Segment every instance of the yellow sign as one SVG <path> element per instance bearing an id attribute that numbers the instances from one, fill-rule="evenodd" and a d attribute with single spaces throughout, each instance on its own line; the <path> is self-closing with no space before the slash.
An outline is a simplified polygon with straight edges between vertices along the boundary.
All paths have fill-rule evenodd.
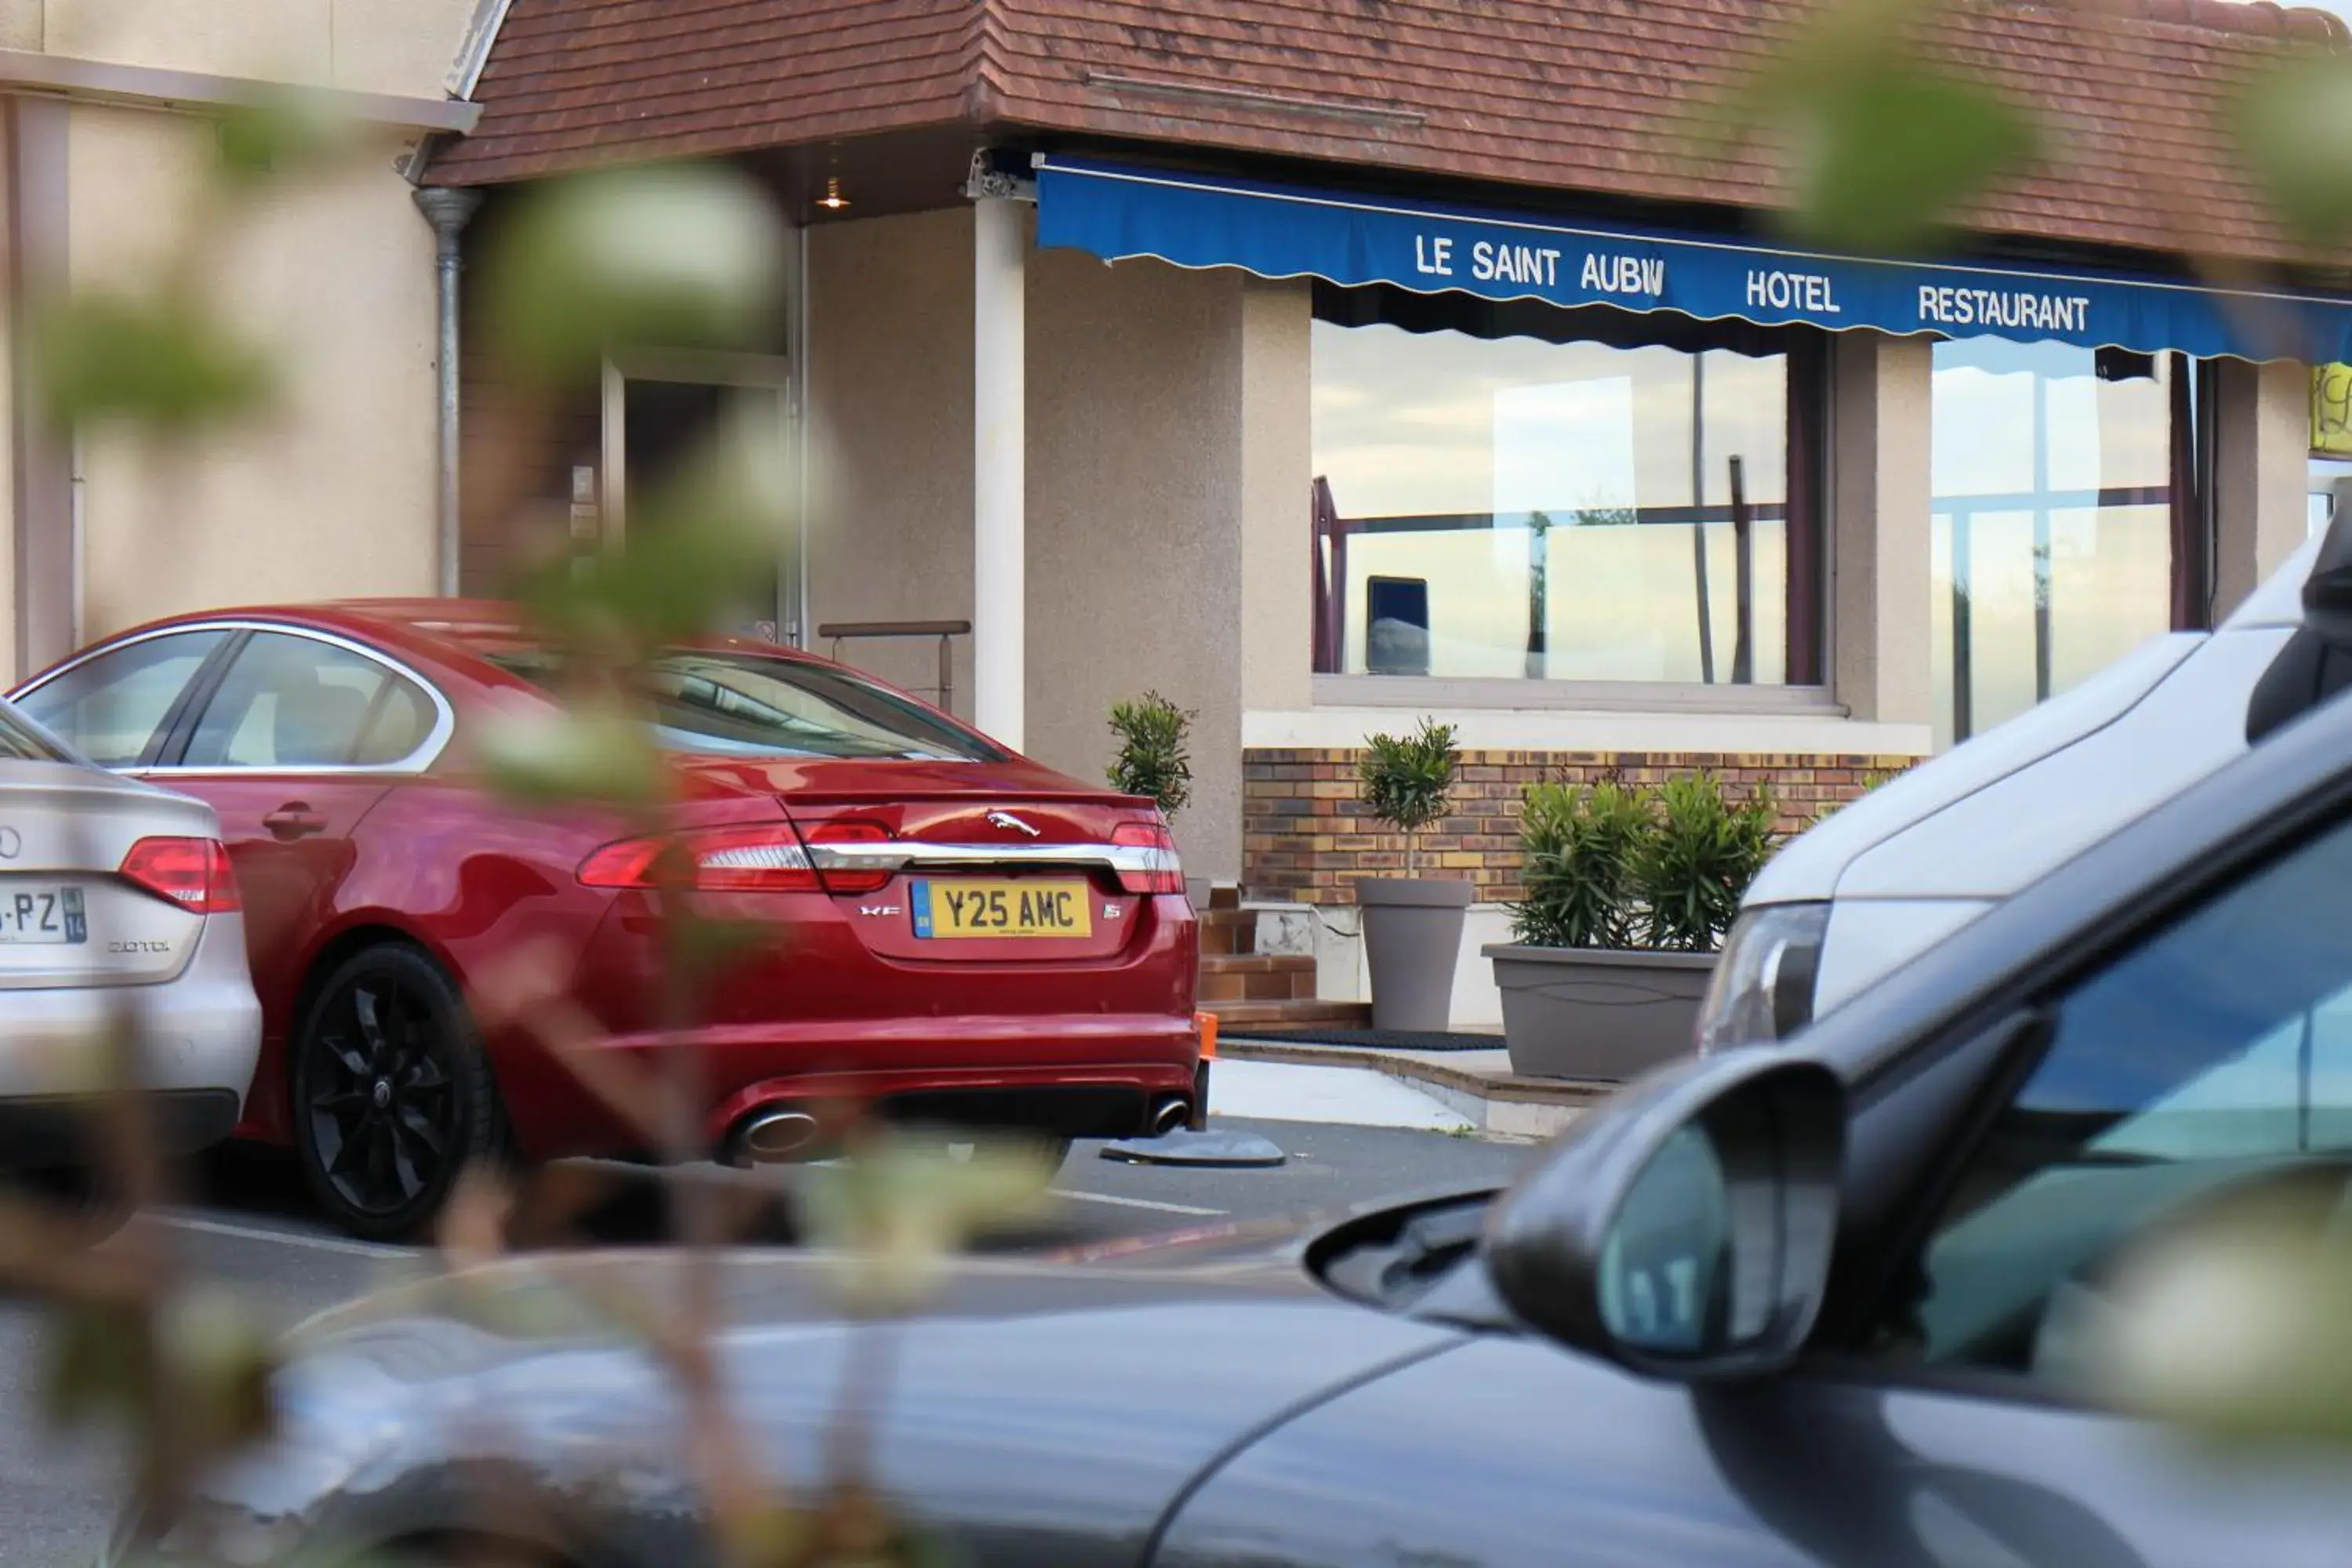
<path id="1" fill-rule="evenodd" d="M 2352 458 L 2352 364 L 2328 363 L 2311 367 L 2311 403 L 2310 449 L 2314 455 L 2338 458 Z"/>
<path id="2" fill-rule="evenodd" d="M 918 937 L 959 938 L 1084 938 L 1092 934 L 1090 885 L 1085 881 L 918 881 L 909 889 Z"/>

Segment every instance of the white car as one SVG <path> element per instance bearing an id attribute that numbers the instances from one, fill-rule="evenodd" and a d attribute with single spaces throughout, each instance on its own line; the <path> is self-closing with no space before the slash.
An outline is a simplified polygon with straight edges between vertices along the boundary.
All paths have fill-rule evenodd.
<path id="1" fill-rule="evenodd" d="M 149 1102 L 161 1153 L 187 1153 L 224 1139 L 238 1122 L 258 1051 L 261 1016 L 248 971 L 240 900 L 213 809 L 201 802 L 100 770 L 6 702 L 0 700 L 0 1166 L 20 1177 L 68 1175 L 86 1167 L 89 1105 L 108 1082 L 107 1030 L 118 1017 L 134 1020 L 144 1041 L 136 1082 Z"/>
<path id="2" fill-rule="evenodd" d="M 2264 735 L 2352 682 L 2352 506 L 2339 506 L 2326 533 L 2305 543 L 2213 632 L 2177 632 L 2153 639 L 2081 685 L 1904 773 L 1833 815 L 1781 849 L 1751 885 L 1717 967 L 1699 1022 L 1702 1051 L 1778 1039 L 1835 1008 L 1998 903 L 2224 766 Z"/>

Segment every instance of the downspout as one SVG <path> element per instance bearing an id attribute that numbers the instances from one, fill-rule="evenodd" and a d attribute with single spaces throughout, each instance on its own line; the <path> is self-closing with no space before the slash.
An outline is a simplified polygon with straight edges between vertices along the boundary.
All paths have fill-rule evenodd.
<path id="1" fill-rule="evenodd" d="M 414 199 L 433 227 L 436 243 L 438 456 L 436 517 L 438 549 L 438 593 L 454 597 L 460 592 L 461 535 L 459 469 L 461 444 L 460 236 L 483 199 L 478 192 L 461 188 L 428 187 L 415 191 Z"/>

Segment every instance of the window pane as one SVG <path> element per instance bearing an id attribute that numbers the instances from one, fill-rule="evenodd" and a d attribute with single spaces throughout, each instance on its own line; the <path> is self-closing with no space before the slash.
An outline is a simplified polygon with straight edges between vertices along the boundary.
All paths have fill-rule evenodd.
<path id="1" fill-rule="evenodd" d="M 1970 339 L 1936 343 L 1933 361 L 1931 625 L 1936 737 L 1939 746 L 1983 731 L 2085 678 L 2171 625 L 2170 452 L 2170 359 L 2108 354 L 2066 346 Z"/>
<path id="2" fill-rule="evenodd" d="M 239 651 L 198 724 L 184 759 L 185 766 L 289 768 L 349 765 L 356 759 L 362 734 L 387 682 L 395 679 L 388 668 L 359 654 L 307 637 L 259 632 Z"/>
<path id="3" fill-rule="evenodd" d="M 184 688 L 227 634 L 216 631 L 197 631 L 149 638 L 101 655 L 70 669 L 22 699 L 20 707 L 99 765 L 119 767 L 135 765 Z"/>
<path id="4" fill-rule="evenodd" d="M 1740 626 L 1739 541 L 1729 513 L 1735 458 L 1750 508 L 1748 679 L 1778 684 L 1788 675 L 1788 358 L 1784 355 L 1411 331 L 1392 325 L 1344 326 L 1319 319 L 1313 327 L 1313 456 L 1329 514 L 1317 524 L 1322 616 L 1338 635 L 1318 658 L 1336 672 L 1548 679 L 1730 682 Z"/>
<path id="5" fill-rule="evenodd" d="M 1894 1315 L 1896 1341 L 1926 1360 L 2064 1376 L 2074 1339 L 2063 1308 L 2096 1285 L 2098 1268 L 2134 1236 L 2188 1205 L 2262 1174 L 2322 1157 L 2352 1155 L 2352 827 L 2341 827 L 2241 885 L 2079 988 L 2058 1006 L 2056 1032 L 2042 1063 L 1996 1122 L 1944 1214 L 1924 1258 L 1917 1298 Z"/>

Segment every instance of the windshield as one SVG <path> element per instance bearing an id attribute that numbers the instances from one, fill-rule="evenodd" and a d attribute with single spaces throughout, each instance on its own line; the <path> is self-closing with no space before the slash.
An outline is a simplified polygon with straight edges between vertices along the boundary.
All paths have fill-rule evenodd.
<path id="1" fill-rule="evenodd" d="M 740 651 L 680 648 L 657 657 L 646 673 L 660 742 L 674 751 L 764 757 L 1002 762 L 1007 753 L 941 721 L 918 704 L 839 668 Z M 542 687 L 551 685 L 561 665 L 555 655 L 538 649 L 508 649 L 486 656 L 497 666 Z"/>

